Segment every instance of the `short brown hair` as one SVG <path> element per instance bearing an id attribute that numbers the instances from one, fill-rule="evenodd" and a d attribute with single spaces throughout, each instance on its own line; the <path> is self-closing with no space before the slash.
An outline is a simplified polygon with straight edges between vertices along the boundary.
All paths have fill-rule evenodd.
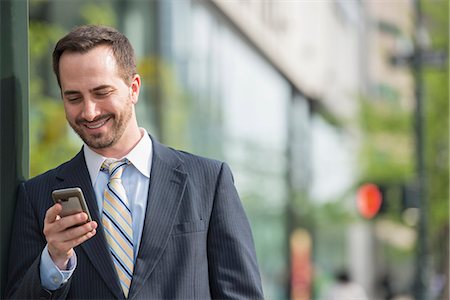
<path id="1" fill-rule="evenodd" d="M 111 47 L 119 69 L 119 74 L 128 85 L 131 81 L 131 79 L 136 73 L 136 60 L 134 50 L 126 36 L 117 30 L 108 26 L 92 25 L 82 25 L 74 29 L 58 41 L 53 52 L 53 69 L 60 87 L 61 87 L 59 67 L 60 58 L 65 51 L 84 53 L 100 45 L 107 45 Z"/>

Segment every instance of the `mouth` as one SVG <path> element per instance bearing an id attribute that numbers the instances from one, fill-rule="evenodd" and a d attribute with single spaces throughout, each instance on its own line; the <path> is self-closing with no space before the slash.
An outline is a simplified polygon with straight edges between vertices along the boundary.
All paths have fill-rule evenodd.
<path id="1" fill-rule="evenodd" d="M 105 117 L 98 120 L 96 120 L 89 122 L 86 121 L 82 122 L 82 125 L 86 127 L 88 129 L 93 130 L 98 129 L 105 125 L 110 119 L 111 117 L 109 116 L 107 117 Z"/>

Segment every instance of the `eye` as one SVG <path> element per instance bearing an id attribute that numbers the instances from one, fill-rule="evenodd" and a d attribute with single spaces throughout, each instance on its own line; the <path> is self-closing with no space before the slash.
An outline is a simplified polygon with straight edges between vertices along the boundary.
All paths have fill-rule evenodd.
<path id="1" fill-rule="evenodd" d="M 80 96 L 72 96 L 70 97 L 66 97 L 66 100 L 70 103 L 76 103 L 81 101 L 82 99 L 82 97 Z"/>
<path id="2" fill-rule="evenodd" d="M 101 91 L 97 91 L 95 94 L 97 97 L 102 98 L 109 96 L 112 92 L 112 90 L 99 90 Z"/>

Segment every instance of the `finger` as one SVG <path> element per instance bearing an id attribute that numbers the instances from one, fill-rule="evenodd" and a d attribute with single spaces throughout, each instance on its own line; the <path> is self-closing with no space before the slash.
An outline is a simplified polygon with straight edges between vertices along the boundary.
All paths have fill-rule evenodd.
<path id="1" fill-rule="evenodd" d="M 73 248 L 77 246 L 88 239 L 92 238 L 96 233 L 97 223 L 93 221 L 81 226 L 67 230 L 55 236 L 49 243 L 49 253 L 53 254 L 52 257 L 57 257 L 57 255 L 63 253 L 64 256 Z"/>
<path id="2" fill-rule="evenodd" d="M 65 245 L 68 249 L 73 248 L 79 245 L 93 237 L 96 233 L 96 229 L 92 229 L 94 230 L 88 232 L 81 236 L 66 242 L 65 241 Z"/>
<path id="3" fill-rule="evenodd" d="M 85 234 L 94 230 L 97 228 L 97 223 L 94 221 L 90 221 L 92 222 L 86 223 L 86 224 L 71 228 L 64 231 L 61 237 L 62 241 L 65 242 L 79 238 L 81 236 L 85 235 Z"/>
<path id="4" fill-rule="evenodd" d="M 58 215 L 59 215 L 62 210 L 62 208 L 61 204 L 57 203 L 56 204 L 49 208 L 46 213 L 44 221 L 48 223 L 52 223 L 56 220 Z"/>
<path id="5" fill-rule="evenodd" d="M 88 218 L 86 213 L 82 212 L 83 213 L 79 213 L 63 217 L 59 220 L 58 219 L 58 224 L 61 229 L 64 230 L 73 226 L 80 225 L 86 223 Z"/>

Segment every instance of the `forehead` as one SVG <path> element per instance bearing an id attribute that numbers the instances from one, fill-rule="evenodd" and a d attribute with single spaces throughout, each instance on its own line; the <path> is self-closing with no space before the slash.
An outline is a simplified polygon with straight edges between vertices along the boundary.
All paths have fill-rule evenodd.
<path id="1" fill-rule="evenodd" d="M 89 66 L 90 65 L 94 67 L 102 67 L 110 69 L 115 69 L 117 66 L 117 62 L 114 55 L 112 49 L 108 46 L 102 45 L 93 48 L 85 52 L 66 51 L 61 55 L 59 63 L 60 63 L 60 71 L 63 66 L 67 64 L 71 65 L 75 64 L 81 67 Z"/>
<path id="2" fill-rule="evenodd" d="M 88 82 L 91 84 L 97 85 L 108 83 L 107 81 L 119 79 L 119 75 L 117 63 L 111 48 L 107 46 L 98 46 L 84 53 L 74 52 L 64 52 L 60 59 L 59 72 L 60 70 L 60 79 L 62 86 L 79 84 Z"/>

